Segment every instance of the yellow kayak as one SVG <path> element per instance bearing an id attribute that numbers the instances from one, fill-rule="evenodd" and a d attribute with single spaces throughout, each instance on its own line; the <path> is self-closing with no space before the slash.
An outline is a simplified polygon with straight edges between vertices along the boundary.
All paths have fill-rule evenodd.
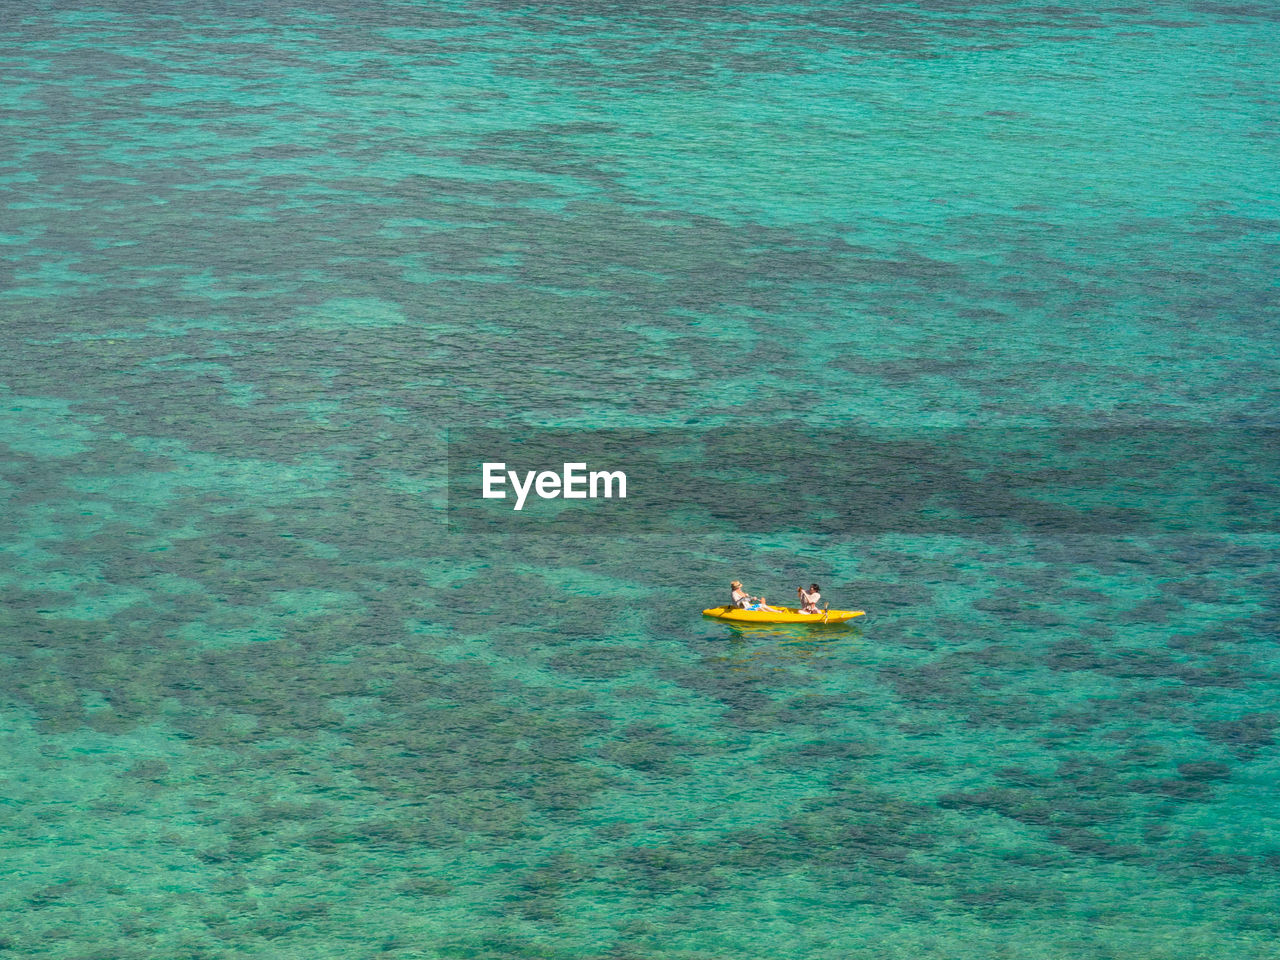
<path id="1" fill-rule="evenodd" d="M 831 610 L 824 613 L 813 614 L 801 613 L 795 608 L 783 608 L 772 610 L 747 610 L 738 608 L 721 606 L 702 610 L 703 616 L 731 622 L 764 623 L 791 623 L 826 624 L 842 623 L 857 617 L 865 615 L 865 611 L 853 611 Z"/>

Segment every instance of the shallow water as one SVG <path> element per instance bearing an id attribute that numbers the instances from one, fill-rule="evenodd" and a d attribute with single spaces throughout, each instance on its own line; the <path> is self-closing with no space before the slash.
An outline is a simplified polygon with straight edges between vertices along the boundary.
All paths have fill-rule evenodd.
<path id="1" fill-rule="evenodd" d="M 1261 4 L 894 3 L 857 5 L 473 4 L 32 4 L 0 26 L 1 306 L 9 348 L 0 354 L 0 823 L 0 951 L 26 957 L 833 958 L 1275 957 L 1280 930 L 1275 474 L 1277 275 L 1280 270 L 1275 11 Z M 1223 489 L 1194 457 L 1179 495 L 1212 492 L 1181 524 L 1158 489 L 1130 494 L 1162 522 L 959 536 L 952 525 L 900 524 L 884 503 L 832 529 L 705 522 L 686 533 L 603 529 L 603 536 L 468 532 L 446 525 L 447 441 L 452 430 L 776 430 L 782 425 L 911 441 L 975 436 L 987 462 L 1051 435 L 1228 437 L 1257 481 Z M 816 578 L 832 603 L 870 611 L 852 628 L 736 630 L 698 617 L 734 576 L 775 599 Z"/>

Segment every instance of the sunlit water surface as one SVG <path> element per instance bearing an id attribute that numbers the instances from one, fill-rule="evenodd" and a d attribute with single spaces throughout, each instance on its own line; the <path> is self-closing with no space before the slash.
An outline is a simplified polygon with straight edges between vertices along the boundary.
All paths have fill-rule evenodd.
<path id="1" fill-rule="evenodd" d="M 990 536 L 714 531 L 685 536 L 467 537 L 444 526 L 446 430 L 509 423 L 638 428 L 792 422 L 896 432 L 1077 426 L 1244 432 L 1276 421 L 1280 26 L 1274 5 L 1248 2 L 767 4 L 251 3 L 31 2 L 0 24 L 0 308 L 7 346 L 0 355 L 0 954 L 36 958 L 814 958 L 1268 958 L 1280 936 L 1276 536 L 1265 531 Z M 731 629 L 698 616 L 734 576 L 778 597 L 815 578 L 831 601 L 870 612 L 847 630 Z"/>

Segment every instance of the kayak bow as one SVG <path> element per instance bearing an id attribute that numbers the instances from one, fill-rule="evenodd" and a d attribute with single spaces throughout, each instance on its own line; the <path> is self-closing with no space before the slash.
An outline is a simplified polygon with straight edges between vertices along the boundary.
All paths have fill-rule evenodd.
<path id="1" fill-rule="evenodd" d="M 747 610 L 738 608 L 721 606 L 702 610 L 704 616 L 729 622 L 833 624 L 845 622 L 857 617 L 865 615 L 865 611 L 853 611 L 831 610 L 824 613 L 809 614 L 801 613 L 795 608 L 783 608 L 774 611 L 760 610 Z"/>

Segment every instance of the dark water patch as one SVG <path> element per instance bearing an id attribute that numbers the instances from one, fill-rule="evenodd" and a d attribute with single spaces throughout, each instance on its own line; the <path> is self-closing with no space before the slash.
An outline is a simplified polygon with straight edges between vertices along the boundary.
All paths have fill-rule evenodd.
<path id="1" fill-rule="evenodd" d="M 1163 624 L 1169 622 L 1174 612 L 1171 608 L 1169 599 L 1162 597 L 1146 600 L 1119 614 L 1118 618 L 1122 623 Z"/>
<path id="2" fill-rule="evenodd" d="M 1188 634 L 1176 634 L 1167 638 L 1166 643 L 1171 649 L 1186 654 L 1212 654 L 1218 651 L 1224 643 L 1241 643 L 1242 637 L 1238 631 L 1226 630 L 1216 626 L 1210 629 Z"/>
<path id="3" fill-rule="evenodd" d="M 1166 765 L 1168 760 L 1167 750 L 1158 744 L 1139 742 L 1125 750 L 1118 758 L 1119 762 L 1128 768 L 1143 768 L 1162 767 Z"/>
<path id="4" fill-rule="evenodd" d="M 1210 15 L 1230 23 L 1248 23 L 1255 20 L 1272 21 L 1280 20 L 1280 13 L 1268 4 L 1228 2 L 1228 0 L 1203 0 L 1190 5 L 1193 11 Z"/>
<path id="5" fill-rule="evenodd" d="M 83 725 L 87 718 L 83 701 L 77 688 L 64 678 L 54 675 L 45 675 L 17 684 L 18 702 L 26 705 L 35 718 L 37 729 L 47 735 L 74 731 Z"/>
<path id="6" fill-rule="evenodd" d="M 86 725 L 91 729 L 98 732 L 108 734 L 122 734 L 132 730 L 138 726 L 138 719 L 117 713 L 110 709 L 88 710 L 85 719 Z"/>
<path id="7" fill-rule="evenodd" d="M 1072 601 L 1081 603 L 1098 604 L 1108 602 L 1108 598 L 1105 593 L 1092 588 L 1076 587 L 1065 587 L 1054 584 L 1053 589 L 1053 595 L 1056 600 L 1065 601 Z"/>
<path id="8" fill-rule="evenodd" d="M 714 852 L 695 842 L 679 840 L 665 844 L 624 847 L 611 858 L 611 866 L 622 873 L 628 885 L 645 891 L 649 894 L 660 897 L 674 896 L 689 888 L 698 889 L 713 875 L 712 871 L 719 859 Z"/>
<path id="9" fill-rule="evenodd" d="M 173 696 L 189 703 L 197 711 L 210 709 L 231 714 L 240 713 L 257 718 L 253 738 L 287 737 L 304 740 L 338 729 L 346 722 L 344 716 L 329 705 L 328 699 L 337 696 L 363 696 L 369 694 L 368 677 L 335 670 L 325 664 L 311 661 L 293 645 L 272 641 L 245 645 L 233 651 L 205 653 L 196 663 L 174 661 L 165 665 L 163 674 Z M 195 712 L 186 718 L 191 733 L 200 736 L 204 724 L 215 722 L 215 717 Z"/>
<path id="10" fill-rule="evenodd" d="M 1150 804 L 1133 804 L 1133 795 L 1183 802 L 1207 803 L 1213 800 L 1212 790 L 1206 783 L 1186 778 L 1155 777 L 1125 779 L 1126 765 L 1072 760 L 1061 763 L 1056 777 L 1037 775 L 1027 777 L 1018 771 L 1006 781 L 1016 785 L 945 794 L 938 799 L 939 807 L 956 810 L 975 809 L 990 811 L 1045 831 L 1047 839 L 1076 855 L 1116 862 L 1146 862 L 1152 854 L 1125 838 L 1136 831 Z M 1164 825 L 1145 827 L 1149 843 L 1172 836 Z"/>
<path id="11" fill-rule="evenodd" d="M 804 803 L 795 815 L 761 827 L 733 831 L 715 842 L 682 840 L 625 849 L 614 861 L 633 885 L 659 896 L 673 896 L 690 889 L 705 894 L 720 890 L 732 876 L 762 876 L 801 870 L 836 881 L 840 878 L 870 877 L 883 871 L 919 882 L 930 882 L 932 873 L 911 862 L 915 852 L 933 847 L 935 840 L 928 829 L 935 815 L 932 810 L 867 790 L 843 793 Z"/>
<path id="12" fill-rule="evenodd" d="M 1006 668 L 1023 668 L 1033 663 L 1026 652 L 993 644 L 981 650 L 949 654 L 933 662 L 913 665 L 904 663 L 880 667 L 879 675 L 903 699 L 915 705 L 950 711 L 964 717 L 967 725 L 974 726 L 996 725 L 1014 729 L 1040 726 L 1044 721 L 1043 706 L 1029 698 L 1009 691 L 1000 671 Z"/>
<path id="13" fill-rule="evenodd" d="M 0 593 L 0 603 L 15 614 L 20 614 L 27 618 L 34 618 L 42 614 L 56 613 L 59 609 L 70 605 L 74 600 L 76 595 L 69 591 L 7 589 Z"/>
<path id="14" fill-rule="evenodd" d="M 588 160 L 584 152 L 566 150 L 562 147 L 548 149 L 549 141 L 530 135 L 527 140 L 517 143 L 489 138 L 481 138 L 478 144 L 465 150 L 453 151 L 442 151 L 440 155 L 455 157 L 467 165 L 526 171 L 536 174 L 567 177 L 601 188 L 614 187 L 618 182 L 618 175 L 606 171 L 605 166 L 611 162 L 607 157 Z"/>
<path id="15" fill-rule="evenodd" d="M 1205 576 L 1180 580 L 1163 588 L 1180 600 L 1204 603 L 1222 603 L 1226 598 L 1226 591 L 1225 584 Z"/>
<path id="16" fill-rule="evenodd" d="M 1260 751 L 1275 744 L 1275 732 L 1280 723 L 1280 715 L 1270 712 L 1245 713 L 1237 720 L 1207 722 L 1200 725 L 1199 730 L 1206 738 L 1229 748 L 1242 761 L 1252 761 Z"/>
<path id="17" fill-rule="evenodd" d="M 1084 638 L 1074 637 L 1055 642 L 1048 650 L 1044 658 L 1045 664 L 1055 671 L 1100 670 L 1107 664 L 1108 658 Z"/>
<path id="18" fill-rule="evenodd" d="M 1119 652 L 1105 659 L 1100 669 L 1103 673 L 1123 679 L 1158 679 L 1176 674 L 1180 666 L 1170 655 L 1160 650 L 1148 649 L 1128 649 Z"/>
<path id="19" fill-rule="evenodd" d="M 691 750 L 691 741 L 671 741 L 670 732 L 649 724 L 637 724 L 623 730 L 619 738 L 600 748 L 599 755 L 606 760 L 660 781 L 666 781 L 689 776 L 693 772 L 688 760 Z"/>
<path id="20" fill-rule="evenodd" d="M 638 684 L 634 685 L 612 686 L 611 692 L 615 699 L 622 703 L 631 702 L 644 702 L 651 701 L 658 697 L 658 691 L 649 685 Z"/>
<path id="21" fill-rule="evenodd" d="M 406 897 L 432 900 L 439 897 L 447 896 L 454 892 L 455 888 L 453 884 L 441 877 L 427 876 L 419 876 L 406 879 L 396 885 L 397 892 Z"/>
<path id="22" fill-rule="evenodd" d="M 1081 636 L 1096 640 L 1110 640 L 1116 637 L 1117 629 L 1105 623 L 1095 622 L 1080 622 L 1075 627 Z"/>
<path id="23" fill-rule="evenodd" d="M 1256 866 L 1256 860 L 1252 856 L 1234 853 L 1226 853 L 1209 848 L 1202 840 L 1186 845 L 1178 850 L 1176 859 L 1161 863 L 1161 870 L 1165 872 L 1188 877 L 1211 876 L 1242 876 L 1252 873 Z"/>
<path id="24" fill-rule="evenodd" d="M 942 620 L 899 617 L 892 621 L 892 634 L 894 642 L 906 648 L 925 651 L 934 650 L 949 639 L 966 635 L 970 628 L 966 622 L 961 620 Z"/>
<path id="25" fill-rule="evenodd" d="M 1270 674 L 1240 656 L 1232 655 L 1215 656 L 1202 663 L 1188 662 L 1173 653 L 1157 649 L 1125 649 L 1112 647 L 1104 651 L 1082 638 L 1071 638 L 1054 643 L 1044 661 L 1051 669 L 1067 671 L 1087 670 L 1129 681 L 1173 679 L 1192 687 L 1246 688 L 1253 683 L 1268 679 Z M 1184 638 L 1182 643 L 1169 643 L 1173 649 L 1184 654 L 1188 650 L 1214 649 L 1217 645 L 1195 638 Z"/>
<path id="26" fill-rule="evenodd" d="M 1214 761 L 1192 761 L 1180 764 L 1177 768 L 1180 775 L 1190 781 L 1197 781 L 1204 782 L 1226 780 L 1230 778 L 1230 768 L 1225 764 Z"/>
<path id="27" fill-rule="evenodd" d="M 577 890 L 593 883 L 598 877 L 594 866 L 570 854 L 557 852 L 536 867 L 520 872 L 514 882 L 515 904 L 520 914 L 527 919 L 545 921 L 554 921 L 565 906 L 563 899 Z"/>
<path id="28" fill-rule="evenodd" d="M 948 659 L 960 663 L 972 664 L 975 673 L 980 675 L 985 672 L 982 668 L 987 668 L 989 675 L 981 677 L 981 682 L 998 686 L 1000 682 L 998 676 L 992 675 L 1001 670 L 1018 671 L 1030 669 L 1038 663 L 1038 656 L 1034 651 L 1015 643 L 990 643 L 949 654 Z"/>
<path id="29" fill-rule="evenodd" d="M 882 750 L 869 742 L 842 739 L 840 740 L 819 740 L 806 743 L 778 755 L 777 762 L 781 765 L 799 763 L 826 765 L 834 762 L 840 764 L 855 764 L 880 754 Z"/>
<path id="30" fill-rule="evenodd" d="M 966 887 L 953 892 L 954 901 L 961 906 L 966 914 L 972 913 L 989 921 L 1006 922 L 1022 918 L 1031 908 L 1050 909 L 1060 908 L 1066 905 L 1068 898 L 1066 894 L 1053 888 L 1023 883 L 1000 882 Z"/>
<path id="31" fill-rule="evenodd" d="M 1213 791 L 1209 785 L 1199 780 L 1171 778 L 1161 778 L 1159 779 L 1137 779 L 1129 781 L 1128 787 L 1132 792 L 1140 794 L 1159 795 L 1175 800 L 1190 802 L 1210 802 L 1213 798 Z"/>
<path id="32" fill-rule="evenodd" d="M 1003 780 L 1015 786 L 1029 788 L 1048 788 L 1053 781 L 1051 776 L 1021 766 L 1011 765 L 996 769 L 996 774 Z"/>
<path id="33" fill-rule="evenodd" d="M 607 719 L 597 713 L 563 708 L 550 713 L 555 701 L 540 704 L 536 695 L 526 707 L 478 701 L 455 690 L 452 700 L 433 706 L 420 706 L 414 715 L 400 717 L 395 725 L 370 725 L 352 734 L 354 746 L 347 757 L 361 779 L 388 795 L 408 799 L 439 796 L 450 809 L 448 821 L 492 836 L 494 828 L 484 827 L 485 815 L 462 800 L 476 790 L 488 790 L 495 818 L 501 813 L 505 831 L 521 829 L 527 814 L 525 802 L 547 815 L 578 809 L 615 780 L 610 774 L 578 760 L 591 754 L 583 741 L 607 729 Z"/>
<path id="34" fill-rule="evenodd" d="M 1199 694 L 1192 688 L 1180 685 L 1155 684 L 1150 686 L 1136 685 L 1122 698 L 1108 698 L 1096 702 L 1099 713 L 1110 717 L 1123 716 L 1127 709 L 1133 716 L 1143 718 L 1147 721 L 1161 721 L 1173 724 L 1185 724 L 1192 720 Z"/>
<path id="35" fill-rule="evenodd" d="M 451 625 L 466 635 L 484 634 L 504 626 L 521 627 L 531 623 L 554 624 L 559 650 L 548 662 L 552 669 L 568 673 L 578 672 L 603 678 L 620 676 L 639 668 L 641 659 L 636 650 L 615 645 L 604 645 L 594 642 L 611 631 L 619 615 L 617 604 L 608 598 L 581 597 L 565 594 L 557 587 L 537 578 L 532 579 L 537 587 L 521 595 L 506 581 L 501 586 L 503 596 L 520 596 L 529 598 L 516 609 L 491 607 L 492 584 L 485 576 L 476 579 L 456 584 L 444 592 L 448 606 L 438 616 L 443 625 Z M 509 643 L 520 644 L 518 637 Z"/>
<path id="36" fill-rule="evenodd" d="M 799 681 L 783 668 L 771 671 L 767 683 L 755 675 L 718 667 L 712 662 L 705 667 L 701 668 L 694 666 L 669 667 L 658 672 L 660 678 L 720 702 L 728 709 L 730 715 L 743 719 L 753 713 L 767 710 L 775 703 L 769 691 L 794 687 Z"/>
<path id="37" fill-rule="evenodd" d="M 1012 730 L 1034 728 L 1043 724 L 1043 712 L 1034 698 L 1005 694 L 981 697 L 970 708 L 964 719 L 966 726 L 976 728 L 997 726 Z"/>
<path id="38" fill-rule="evenodd" d="M 1111 862 L 1126 862 L 1143 863 L 1148 859 L 1143 849 L 1134 844 L 1116 843 L 1100 831 L 1088 827 L 1067 825 L 1055 827 L 1048 832 L 1049 839 L 1077 856 Z"/>
<path id="39" fill-rule="evenodd" d="M 1022 847 L 1003 853 L 1001 859 L 1017 868 L 1035 870 L 1052 870 L 1059 871 L 1071 868 L 1071 857 L 1059 848 Z"/>
<path id="40" fill-rule="evenodd" d="M 963 810 L 969 808 L 993 811 L 1014 820 L 1034 826 L 1044 826 L 1052 823 L 1055 811 L 1048 800 L 1023 791 L 993 788 L 974 791 L 944 794 L 938 798 L 937 805 L 944 810 Z"/>
<path id="41" fill-rule="evenodd" d="M 81 881 L 69 880 L 43 887 L 26 898 L 27 904 L 33 908 L 37 909 L 78 899 L 81 885 Z"/>
<path id="42" fill-rule="evenodd" d="M 873 790 L 859 790 L 834 793 L 819 800 L 805 802 L 797 814 L 780 822 L 776 828 L 795 858 L 803 850 L 816 863 L 844 867 L 874 867 L 877 863 L 892 872 L 896 867 L 907 865 L 915 852 L 932 848 L 938 840 L 931 829 L 937 814 L 930 806 L 903 801 Z"/>
<path id="43" fill-rule="evenodd" d="M 1244 689 L 1257 682 L 1272 679 L 1274 675 L 1255 667 L 1242 656 L 1218 656 L 1210 659 L 1208 663 L 1202 666 L 1183 665 L 1177 672 L 1180 679 L 1189 686 L 1200 687 L 1216 687 L 1238 689 Z"/>
<path id="44" fill-rule="evenodd" d="M 143 782 L 156 783 L 163 783 L 171 771 L 168 764 L 161 760 L 152 758 L 137 761 L 124 772 L 127 777 Z"/>

